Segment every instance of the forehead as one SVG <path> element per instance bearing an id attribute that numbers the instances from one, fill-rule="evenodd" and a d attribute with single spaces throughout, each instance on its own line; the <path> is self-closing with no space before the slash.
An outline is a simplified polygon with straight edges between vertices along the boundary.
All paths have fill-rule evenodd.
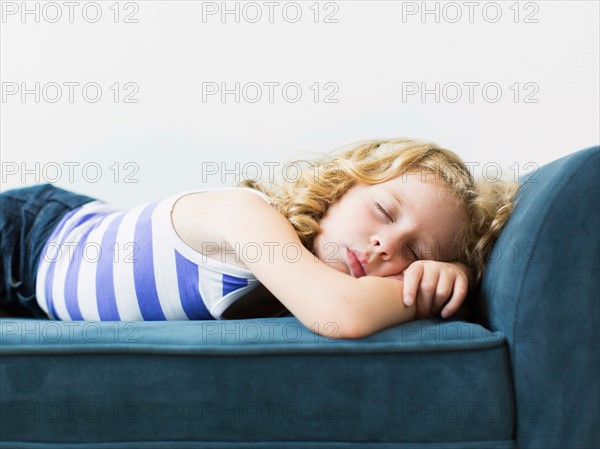
<path id="1" fill-rule="evenodd" d="M 390 180 L 377 184 L 371 185 L 376 189 L 382 189 L 390 193 L 394 196 L 410 195 L 409 202 L 412 200 L 428 203 L 436 203 L 442 205 L 448 205 L 448 203 L 456 203 L 456 200 L 451 198 L 451 191 L 450 187 L 442 177 L 436 174 L 429 172 L 421 171 L 414 173 L 406 173 Z"/>

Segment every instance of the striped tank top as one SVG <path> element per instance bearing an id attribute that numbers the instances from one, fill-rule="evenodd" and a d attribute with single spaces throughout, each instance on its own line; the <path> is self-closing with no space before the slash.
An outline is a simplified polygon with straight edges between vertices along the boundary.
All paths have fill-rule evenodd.
<path id="1" fill-rule="evenodd" d="M 128 210 L 118 209 L 100 200 L 89 202 L 67 213 L 56 226 L 44 247 L 37 267 L 36 293 L 38 304 L 51 319 L 66 320 L 132 321 L 221 319 L 223 312 L 234 302 L 258 286 L 259 282 L 251 271 L 212 259 L 196 251 L 183 242 L 176 233 L 171 220 L 171 212 L 176 201 L 186 194 L 234 187 L 219 187 L 184 192 L 162 200 L 143 204 Z M 261 192 L 248 188 L 243 188 L 256 193 L 268 202 L 269 198 Z"/>

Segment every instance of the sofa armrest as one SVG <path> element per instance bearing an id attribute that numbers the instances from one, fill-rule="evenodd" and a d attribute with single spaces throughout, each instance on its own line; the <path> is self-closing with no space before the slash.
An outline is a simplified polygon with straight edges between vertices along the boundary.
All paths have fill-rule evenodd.
<path id="1" fill-rule="evenodd" d="M 521 177 L 521 185 L 516 195 L 516 207 L 494 247 L 481 283 L 480 293 L 475 303 L 477 320 L 491 330 L 505 332 L 509 344 L 517 408 L 516 438 L 520 448 L 600 447 L 600 433 L 597 421 L 600 414 L 598 330 L 600 326 L 598 310 L 599 302 L 600 244 L 599 240 L 600 218 L 599 196 L 600 164 L 600 147 L 592 147 L 563 157 Z"/>

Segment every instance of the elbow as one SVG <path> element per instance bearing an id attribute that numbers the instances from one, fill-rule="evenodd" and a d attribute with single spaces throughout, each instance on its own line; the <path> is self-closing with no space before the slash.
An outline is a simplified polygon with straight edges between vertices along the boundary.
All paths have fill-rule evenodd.
<path id="1" fill-rule="evenodd" d="M 339 338 L 348 339 L 361 339 L 367 337 L 395 324 L 400 324 L 395 322 L 385 323 L 370 323 L 362 316 L 346 322 L 345 326 L 341 329 Z"/>
<path id="2" fill-rule="evenodd" d="M 363 329 L 354 322 L 340 320 L 339 317 L 337 319 L 333 320 L 313 321 L 310 325 L 305 324 L 310 330 L 324 337 L 331 339 L 359 339 L 366 335 Z"/>
<path id="3" fill-rule="evenodd" d="M 368 319 L 363 315 L 362 315 L 349 319 L 346 323 L 342 333 L 341 331 L 342 338 L 347 339 L 361 339 L 377 333 L 392 324 L 391 323 L 382 325 L 379 323 L 370 323 Z"/>
<path id="4" fill-rule="evenodd" d="M 367 332 L 366 332 L 359 326 L 350 326 L 352 327 L 348 327 L 343 333 L 342 332 L 340 338 L 345 339 L 361 339 L 371 334 Z"/>
<path id="5" fill-rule="evenodd" d="M 385 329 L 402 323 L 414 320 L 416 313 L 416 304 L 407 307 L 402 304 L 400 310 L 395 310 L 396 313 L 370 314 L 368 312 L 358 313 L 359 310 L 353 309 L 356 313 L 350 313 L 346 315 L 343 325 L 339 325 L 339 336 L 336 338 L 349 339 L 361 339 L 367 337 Z"/>
<path id="6" fill-rule="evenodd" d="M 342 316 L 339 312 L 334 315 L 329 315 L 327 319 L 322 316 L 316 319 L 311 320 L 310 323 L 305 323 L 305 325 L 314 332 L 324 337 L 332 339 L 358 339 L 368 335 L 367 330 L 364 325 L 359 319 L 354 317 L 350 313 L 346 313 Z"/>
<path id="7" fill-rule="evenodd" d="M 331 326 L 332 323 L 327 323 L 321 328 L 311 329 L 320 335 L 332 339 L 358 339 L 362 338 L 367 335 L 363 330 L 356 327 L 343 326 L 337 325 Z"/>
<path id="8" fill-rule="evenodd" d="M 365 325 L 364 318 L 359 316 L 348 316 L 340 327 L 339 334 L 338 338 L 343 339 L 360 339 L 365 337 L 371 334 Z"/>
<path id="9" fill-rule="evenodd" d="M 367 328 L 363 315 L 360 311 L 355 303 L 345 303 L 345 312 L 338 322 L 339 326 L 338 334 L 337 338 L 344 339 L 359 339 L 368 336 L 370 333 Z"/>
<path id="10" fill-rule="evenodd" d="M 324 326 L 320 327 L 318 333 L 324 336 L 337 339 L 359 339 L 367 336 L 371 334 L 368 328 L 368 323 L 365 322 L 365 314 L 361 307 L 362 302 L 355 300 L 350 294 L 342 296 L 343 300 L 338 301 L 332 309 L 328 310 L 327 317 L 336 317 L 332 320 L 324 320 L 321 322 L 326 322 Z"/>

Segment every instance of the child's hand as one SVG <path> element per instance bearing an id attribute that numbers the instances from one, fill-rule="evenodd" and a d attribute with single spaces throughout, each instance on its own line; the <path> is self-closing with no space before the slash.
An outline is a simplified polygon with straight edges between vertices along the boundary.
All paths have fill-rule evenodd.
<path id="1" fill-rule="evenodd" d="M 409 306 L 417 300 L 417 310 L 415 319 L 427 318 L 437 315 L 442 307 L 447 303 L 441 314 L 442 318 L 446 318 L 457 312 L 467 295 L 468 289 L 472 281 L 472 274 L 466 265 L 456 262 L 449 263 L 430 260 L 420 260 L 411 264 L 407 269 L 402 272 L 404 284 L 404 304 Z"/>

